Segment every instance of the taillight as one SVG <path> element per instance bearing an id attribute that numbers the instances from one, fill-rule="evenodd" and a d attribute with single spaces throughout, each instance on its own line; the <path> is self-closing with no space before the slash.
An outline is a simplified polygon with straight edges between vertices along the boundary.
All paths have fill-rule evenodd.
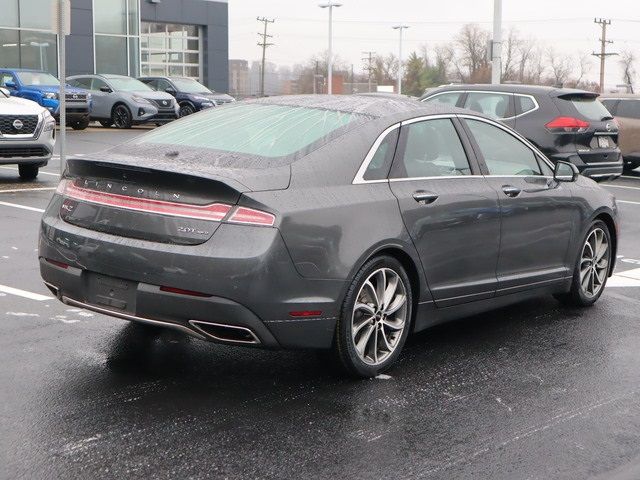
<path id="1" fill-rule="evenodd" d="M 255 225 L 266 226 L 273 226 L 275 222 L 275 215 L 266 212 L 245 207 L 238 207 L 232 214 L 227 221 L 231 223 L 235 223 Z"/>
<path id="2" fill-rule="evenodd" d="M 204 293 L 172 287 L 166 286 L 160 286 L 160 291 L 166 292 L 183 295 L 198 297 L 211 297 L 212 295 Z"/>
<path id="3" fill-rule="evenodd" d="M 545 125 L 548 130 L 553 133 L 582 133 L 586 131 L 590 126 L 589 122 L 584 121 L 573 117 L 558 117 L 553 120 Z"/>
<path id="4" fill-rule="evenodd" d="M 63 269 L 68 269 L 69 267 L 69 265 L 65 263 L 51 259 L 47 258 L 45 258 L 46 261 L 51 264 Z"/>
<path id="5" fill-rule="evenodd" d="M 74 185 L 71 181 L 62 179 L 57 189 L 57 193 L 73 199 L 95 204 L 155 214 L 212 221 L 222 221 L 233 207 L 229 205 L 217 203 L 205 205 L 198 205 L 170 202 L 158 200 L 138 198 L 129 196 L 110 193 L 87 189 Z"/>
<path id="6" fill-rule="evenodd" d="M 316 311 L 293 311 L 288 314 L 292 317 L 318 317 L 322 315 L 322 311 Z"/>

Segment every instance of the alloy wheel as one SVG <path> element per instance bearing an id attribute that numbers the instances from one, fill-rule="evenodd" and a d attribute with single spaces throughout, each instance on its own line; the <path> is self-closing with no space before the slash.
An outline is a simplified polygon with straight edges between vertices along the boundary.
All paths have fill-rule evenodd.
<path id="1" fill-rule="evenodd" d="M 195 112 L 194 108 L 189 105 L 184 105 L 186 106 L 181 107 L 179 113 L 179 115 L 180 117 L 184 117 L 189 115 L 195 113 Z"/>
<path id="2" fill-rule="evenodd" d="M 121 106 L 116 107 L 113 120 L 114 125 L 118 128 L 127 128 L 129 124 L 129 112 L 125 106 L 119 105 Z"/>
<path id="3" fill-rule="evenodd" d="M 583 292 L 588 298 L 592 298 L 599 294 L 605 283 L 607 278 L 610 259 L 610 255 L 609 242 L 606 233 L 600 228 L 595 228 L 588 235 L 583 247 L 580 265 L 580 285 Z"/>
<path id="4" fill-rule="evenodd" d="M 360 359 L 368 365 L 380 365 L 393 353 L 400 342 L 404 330 L 407 324 L 407 296 L 405 284 L 396 272 L 388 268 L 381 268 L 371 273 L 360 289 L 353 308 L 351 330 L 353 344 Z"/>

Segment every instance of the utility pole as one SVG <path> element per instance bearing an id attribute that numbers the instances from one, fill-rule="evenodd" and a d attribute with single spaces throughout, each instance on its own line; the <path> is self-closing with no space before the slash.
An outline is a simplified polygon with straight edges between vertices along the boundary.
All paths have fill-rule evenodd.
<path id="1" fill-rule="evenodd" d="M 491 55 L 492 65 L 491 84 L 501 84 L 501 75 L 502 63 L 501 59 L 502 47 L 502 0 L 494 0 L 493 38 L 491 45 Z"/>
<path id="2" fill-rule="evenodd" d="M 402 87 L 403 65 L 402 57 L 403 35 L 403 30 L 409 28 L 409 26 L 401 24 L 402 25 L 398 25 L 391 27 L 394 29 L 399 31 L 399 53 L 398 58 L 399 64 L 398 68 L 397 93 L 402 95 Z"/>
<path id="3" fill-rule="evenodd" d="M 262 42 L 258 42 L 258 46 L 262 47 L 261 81 L 260 94 L 262 96 L 266 95 L 265 94 L 265 75 L 266 53 L 266 49 L 267 47 L 275 45 L 274 43 L 269 43 L 267 38 L 272 38 L 273 36 L 267 34 L 268 23 L 273 23 L 276 21 L 273 19 L 268 19 L 265 17 L 257 17 L 257 21 L 264 23 L 264 33 L 258 32 L 258 35 L 262 37 Z"/>
<path id="4" fill-rule="evenodd" d="M 70 34 L 70 4 L 69 0 L 60 0 L 52 3 L 51 18 L 52 24 L 57 31 L 58 39 L 57 51 L 58 57 L 60 86 L 58 95 L 59 99 L 59 141 L 58 141 L 60 152 L 60 174 L 64 175 L 66 164 L 66 36 Z"/>
<path id="5" fill-rule="evenodd" d="M 330 96 L 333 92 L 332 91 L 333 61 L 333 32 L 332 28 L 333 20 L 333 8 L 341 7 L 343 4 L 332 1 L 334 0 L 329 0 L 329 3 L 320 4 L 319 7 L 324 9 L 325 8 L 329 8 L 329 29 L 328 36 L 329 34 L 328 53 L 328 90 L 327 92 Z"/>
<path id="6" fill-rule="evenodd" d="M 354 66 L 355 65 L 351 64 L 351 92 L 349 93 L 353 94 L 354 92 Z"/>
<path id="7" fill-rule="evenodd" d="M 373 51 L 366 51 L 361 53 L 367 56 L 361 59 L 367 63 L 363 69 L 368 72 L 368 92 L 371 93 L 372 84 L 371 77 L 372 77 L 373 65 L 374 55 L 377 53 Z"/>
<path id="8" fill-rule="evenodd" d="M 606 57 L 610 56 L 617 55 L 617 53 L 607 53 L 606 48 L 607 44 L 612 44 L 614 41 L 607 40 L 606 36 L 607 26 L 612 24 L 610 19 L 597 18 L 594 19 L 594 23 L 601 25 L 601 38 L 599 39 L 601 43 L 601 48 L 600 53 L 593 52 L 592 55 L 600 58 L 600 93 L 604 93 L 605 63 Z"/>

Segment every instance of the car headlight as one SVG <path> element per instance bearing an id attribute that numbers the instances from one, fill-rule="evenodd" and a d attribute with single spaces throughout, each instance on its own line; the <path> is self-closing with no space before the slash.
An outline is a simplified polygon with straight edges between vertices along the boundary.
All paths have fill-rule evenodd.
<path id="1" fill-rule="evenodd" d="M 43 97 L 47 99 L 58 99 L 59 97 L 58 93 L 54 92 L 47 92 L 43 94 Z"/>
<path id="2" fill-rule="evenodd" d="M 148 100 L 142 97 L 136 95 L 132 95 L 132 100 L 138 103 L 143 104 L 150 104 L 152 103 Z"/>
<path id="3" fill-rule="evenodd" d="M 208 98 L 200 96 L 194 96 L 193 99 L 197 101 L 206 102 L 210 102 L 212 101 Z"/>
<path id="4" fill-rule="evenodd" d="M 91 100 L 92 96 L 92 94 L 91 93 L 87 93 L 86 95 L 86 99 L 89 100 Z"/>

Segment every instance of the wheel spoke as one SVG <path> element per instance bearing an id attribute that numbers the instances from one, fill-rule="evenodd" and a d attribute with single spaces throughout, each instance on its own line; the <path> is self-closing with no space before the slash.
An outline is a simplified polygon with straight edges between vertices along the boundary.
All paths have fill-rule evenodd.
<path id="1" fill-rule="evenodd" d="M 386 309 L 391 303 L 396 293 L 398 285 L 399 279 L 398 277 L 394 275 L 389 278 L 384 294 L 382 309 Z"/>
<path id="2" fill-rule="evenodd" d="M 361 356 L 364 358 L 367 345 L 371 337 L 371 336 L 375 329 L 375 325 L 370 325 L 368 329 L 365 331 L 356 344 L 356 349 Z"/>
<path id="3" fill-rule="evenodd" d="M 379 301 L 376 290 L 372 283 L 368 280 L 367 280 L 362 288 L 366 288 L 368 292 L 370 298 L 374 303 L 377 308 L 379 304 Z"/>
<path id="4" fill-rule="evenodd" d="M 404 327 L 404 320 L 401 320 L 391 321 L 388 319 L 384 319 L 382 324 L 394 330 L 402 330 Z"/>
<path id="5" fill-rule="evenodd" d="M 387 316 L 391 315 L 398 311 L 401 307 L 403 307 L 406 302 L 406 296 L 403 294 L 398 294 L 393 301 L 389 306 L 384 312 Z"/>
<path id="6" fill-rule="evenodd" d="M 374 316 L 376 312 L 374 308 L 369 305 L 365 303 L 356 303 L 354 307 L 354 312 L 357 311 L 362 311 L 369 315 L 370 316 Z"/>
<path id="7" fill-rule="evenodd" d="M 365 327 L 365 326 L 373 324 L 371 322 L 373 318 L 374 317 L 368 317 L 364 319 L 358 324 L 353 326 L 352 335 L 355 338 L 360 331 Z"/>
<path id="8" fill-rule="evenodd" d="M 380 330 L 380 333 L 385 347 L 388 352 L 392 352 L 393 351 L 393 347 L 389 341 L 388 341 L 386 333 L 384 327 Z"/>
<path id="9" fill-rule="evenodd" d="M 373 346 L 373 358 L 375 363 L 378 363 L 378 339 L 379 329 L 375 327 Z"/>
<path id="10" fill-rule="evenodd" d="M 376 306 L 379 308 L 383 308 L 385 291 L 386 283 L 386 274 L 385 269 L 380 269 L 376 277 L 376 297 L 378 301 Z"/>

